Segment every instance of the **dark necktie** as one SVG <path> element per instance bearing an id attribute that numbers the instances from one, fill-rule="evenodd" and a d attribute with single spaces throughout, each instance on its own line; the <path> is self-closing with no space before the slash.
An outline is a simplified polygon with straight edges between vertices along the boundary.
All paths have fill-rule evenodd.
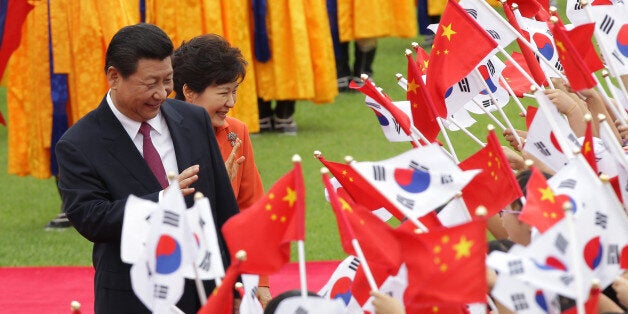
<path id="1" fill-rule="evenodd" d="M 149 167 L 163 188 L 165 188 L 169 185 L 168 182 L 163 164 L 160 156 L 153 144 L 150 135 L 151 126 L 147 123 L 143 122 L 140 127 L 139 131 L 143 136 L 143 155 L 146 162 Z"/>

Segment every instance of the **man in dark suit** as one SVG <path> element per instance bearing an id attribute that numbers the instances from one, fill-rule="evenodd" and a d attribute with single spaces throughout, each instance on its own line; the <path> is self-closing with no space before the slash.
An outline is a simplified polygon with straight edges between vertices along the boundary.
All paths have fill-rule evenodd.
<path id="1" fill-rule="evenodd" d="M 209 116 L 203 108 L 167 98 L 173 89 L 171 57 L 173 52 L 172 42 L 162 30 L 151 24 L 138 24 L 122 28 L 112 39 L 107 50 L 105 70 L 110 89 L 99 106 L 80 120 L 63 135 L 56 147 L 60 175 L 59 183 L 64 209 L 69 219 L 81 235 L 93 242 L 93 262 L 95 269 L 95 313 L 148 313 L 149 311 L 134 294 L 130 280 L 130 265 L 121 262 L 120 251 L 121 233 L 126 199 L 131 194 L 156 202 L 167 187 L 167 180 L 161 175 L 153 174 L 175 171 L 179 174 L 178 182 L 186 198 L 187 205 L 192 206 L 192 192 L 200 191 L 209 198 L 218 231 L 229 217 L 239 212 L 220 152 L 217 145 Z M 185 292 L 176 306 L 187 313 L 196 313 L 200 306 L 196 289 L 192 281 L 186 279 Z M 140 130 L 146 122 L 150 127 L 150 136 L 146 136 L 153 144 L 163 165 L 161 172 L 155 172 L 145 159 L 151 149 Z M 218 234 L 224 262 L 228 266 L 229 258 L 222 236 Z M 206 281 L 205 288 L 208 293 L 214 288 L 214 281 Z"/>

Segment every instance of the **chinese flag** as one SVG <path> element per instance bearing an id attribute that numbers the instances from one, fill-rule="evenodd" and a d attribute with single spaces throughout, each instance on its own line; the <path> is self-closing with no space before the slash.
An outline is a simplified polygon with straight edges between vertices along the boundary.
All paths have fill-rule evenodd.
<path id="1" fill-rule="evenodd" d="M 563 203 L 570 200 L 566 195 L 555 195 L 542 173 L 534 167 L 532 167 L 532 172 L 526 187 L 527 194 L 526 197 L 526 203 L 523 207 L 519 216 L 519 220 L 537 228 L 542 233 L 544 232 L 564 217 Z"/>
<path id="2" fill-rule="evenodd" d="M 411 123 L 410 119 L 404 112 L 399 109 L 393 104 L 391 99 L 380 91 L 376 87 L 371 80 L 366 80 L 362 86 L 358 86 L 354 81 L 351 81 L 349 87 L 357 90 L 373 99 L 378 103 L 388 110 L 397 121 L 404 132 L 408 135 L 412 135 L 411 128 Z"/>
<path id="3" fill-rule="evenodd" d="M 443 103 L 440 107 L 440 111 L 436 109 L 431 101 L 427 96 L 425 86 L 417 65 L 411 54 L 406 55 L 408 61 L 407 66 L 408 85 L 407 90 L 407 100 L 409 100 L 411 104 L 411 111 L 414 125 L 423 135 L 429 142 L 434 142 L 440 130 L 435 116 L 447 117 L 447 110 Z"/>
<path id="4" fill-rule="evenodd" d="M 506 66 L 502 73 L 503 78 L 513 91 L 518 98 L 522 98 L 524 93 L 526 93 L 530 91 L 531 84 L 516 68 L 510 60 L 505 61 Z M 530 73 L 530 69 L 528 68 L 526 59 L 521 53 L 517 52 L 512 52 L 511 56 L 515 61 L 518 64 L 528 73 Z M 502 83 L 500 80 L 500 84 L 506 88 Z"/>
<path id="5" fill-rule="evenodd" d="M 588 314 L 594 314 L 598 313 L 599 303 L 599 298 L 601 291 L 599 288 L 593 288 L 591 289 L 589 297 L 585 304 L 585 313 Z M 576 314 L 578 313 L 577 308 L 578 307 L 574 306 L 560 313 L 565 314 Z"/>
<path id="6" fill-rule="evenodd" d="M 222 231 L 233 261 L 236 253 L 240 250 L 244 250 L 247 254 L 247 259 L 241 263 L 240 270 L 244 273 L 271 274 L 279 270 L 290 258 L 290 241 L 303 240 L 304 236 L 305 210 L 305 194 L 302 171 L 300 162 L 295 162 L 294 169 L 287 173 L 274 184 L 265 196 L 246 209 L 229 219 L 223 226 Z"/>
<path id="7" fill-rule="evenodd" d="M 521 51 L 521 55 L 525 61 L 525 65 L 527 65 L 526 71 L 532 76 L 534 80 L 539 86 L 543 86 L 545 84 L 546 78 L 544 73 L 533 51 L 521 41 L 521 39 L 517 38 L 517 42 L 519 46 Z M 516 31 L 525 36 L 524 32 L 522 31 L 512 10 L 509 5 L 503 6 L 504 12 L 509 22 L 513 27 Z M 527 90 L 529 90 L 530 84 L 526 79 L 527 86 Z M 517 61 L 521 65 L 524 63 Z M 531 38 L 527 38 L 529 42 Z M 531 37 L 528 34 L 527 37 Z M 517 74 L 521 75 L 520 73 Z"/>
<path id="8" fill-rule="evenodd" d="M 585 132 L 584 139 L 583 143 L 581 147 L 581 154 L 584 156 L 588 163 L 596 174 L 598 173 L 598 169 L 596 160 L 595 155 L 593 139 L 592 125 L 592 121 L 586 121 L 587 124 Z"/>
<path id="9" fill-rule="evenodd" d="M 549 11 L 549 0 L 543 0 L 539 1 L 535 0 L 523 0 L 525 1 L 517 0 L 507 0 L 507 5 L 504 5 L 504 10 L 508 7 L 510 8 L 513 4 L 517 4 L 522 16 L 529 18 L 534 18 L 539 21 L 548 21 L 550 16 Z"/>
<path id="10" fill-rule="evenodd" d="M 430 97 L 436 106 L 445 106 L 445 94 L 448 89 L 466 76 L 498 45 L 459 4 L 450 0 L 447 5 L 442 15 L 431 52 L 426 74 L 427 78 L 426 86 Z"/>
<path id="11" fill-rule="evenodd" d="M 572 89 L 576 92 L 585 89 L 592 88 L 597 84 L 592 74 L 592 70 L 586 64 L 579 52 L 579 49 L 586 49 L 581 45 L 577 46 L 572 42 L 568 33 L 561 21 L 559 20 L 555 23 L 550 23 L 550 28 L 554 37 L 560 61 L 563 66 L 565 74 Z M 591 33 L 589 33 L 589 37 L 586 38 L 589 47 L 591 45 Z"/>
<path id="12" fill-rule="evenodd" d="M 604 68 L 605 67 L 594 47 L 591 40 L 595 29 L 595 23 L 586 24 L 580 25 L 568 31 L 567 34 L 572 44 L 578 49 L 577 54 L 581 56 L 588 69 L 593 72 Z"/>
<path id="13" fill-rule="evenodd" d="M 487 136 L 487 145 L 458 165 L 463 170 L 479 169 L 483 170 L 480 174 L 476 175 L 468 185 L 463 188 L 462 195 L 468 209 L 472 212 L 480 205 L 484 205 L 488 211 L 488 217 L 491 217 L 513 201 L 523 196 L 523 194 L 506 157 L 502 149 L 494 130 L 490 130 Z"/>
<path id="14" fill-rule="evenodd" d="M 424 306 L 450 307 L 456 304 L 485 303 L 487 290 L 485 256 L 487 251 L 486 229 L 486 219 L 476 220 L 450 228 L 435 229 L 427 233 L 418 233 L 411 231 L 407 227 L 395 229 L 397 237 L 404 251 L 403 258 L 408 270 L 408 285 L 404 298 L 406 308 Z"/>
<path id="15" fill-rule="evenodd" d="M 429 56 L 423 48 L 418 45 L 417 44 L 414 48 L 416 53 L 416 59 L 415 61 L 419 70 L 419 75 L 424 75 L 427 69 L 429 63 L 428 58 L 429 60 Z"/>
<path id="16" fill-rule="evenodd" d="M 354 239 L 358 242 L 366 260 L 361 263 L 352 287 L 352 294 L 361 305 L 368 300 L 370 288 L 364 274 L 364 265 L 367 264 L 378 285 L 382 284 L 387 277 L 396 273 L 401 263 L 401 251 L 393 229 L 367 210 L 358 204 L 351 202 L 350 198 L 346 198 L 336 192 L 327 175 L 323 173 L 323 182 L 329 194 L 329 198 L 336 217 L 343 250 L 350 255 L 358 256 L 353 244 Z"/>
<path id="17" fill-rule="evenodd" d="M 222 281 L 221 285 L 215 288 L 208 298 L 207 302 L 196 314 L 212 314 L 216 313 L 229 314 L 233 313 L 234 287 L 237 279 L 241 272 L 240 273 L 239 267 L 241 263 L 240 261 L 234 261 L 228 268 Z"/>
<path id="18" fill-rule="evenodd" d="M 354 201 L 364 206 L 371 211 L 384 207 L 399 220 L 403 219 L 404 215 L 382 195 L 368 182 L 348 164 L 334 162 L 326 160 L 323 156 L 318 156 L 319 161 L 330 171 Z"/>

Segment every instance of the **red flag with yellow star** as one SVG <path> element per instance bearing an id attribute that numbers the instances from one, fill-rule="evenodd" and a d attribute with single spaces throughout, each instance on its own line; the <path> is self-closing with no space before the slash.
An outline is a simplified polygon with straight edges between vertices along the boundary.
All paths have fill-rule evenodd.
<path id="1" fill-rule="evenodd" d="M 563 203 L 570 199 L 564 195 L 555 195 L 542 173 L 534 167 L 532 167 L 531 174 L 528 182 L 526 188 L 527 193 L 526 198 L 526 202 L 523 207 L 519 216 L 519 220 L 537 228 L 542 233 L 544 232 L 564 217 Z"/>
<path id="2" fill-rule="evenodd" d="M 401 251 L 393 230 L 390 226 L 382 221 L 362 206 L 352 201 L 350 197 L 346 197 L 341 189 L 338 193 L 331 183 L 327 174 L 323 174 L 322 178 L 329 195 L 329 199 L 336 217 L 343 250 L 350 255 L 358 256 L 354 244 L 354 240 L 358 243 L 367 262 L 362 262 L 360 266 L 362 272 L 364 271 L 364 265 L 367 264 L 378 286 L 382 284 L 388 276 L 396 274 L 401 264 Z M 369 296 L 370 289 L 363 273 L 358 272 L 352 286 L 352 294 L 361 305 L 365 303 Z"/>
<path id="3" fill-rule="evenodd" d="M 407 66 L 408 85 L 407 86 L 407 99 L 411 105 L 411 112 L 414 126 L 418 129 L 429 142 L 434 142 L 439 133 L 440 129 L 436 120 L 436 116 L 446 117 L 447 113 L 447 108 L 443 105 L 440 106 L 441 110 L 437 110 L 431 101 L 427 96 L 425 86 L 417 64 L 410 53 L 406 55 L 408 61 Z"/>
<path id="4" fill-rule="evenodd" d="M 232 259 L 239 250 L 244 250 L 247 254 L 246 260 L 241 263 L 240 271 L 244 273 L 271 274 L 279 270 L 290 258 L 290 241 L 304 240 L 305 208 L 305 194 L 302 171 L 300 162 L 295 162 L 294 169 L 283 176 L 273 185 L 265 196 L 246 209 L 229 219 L 223 226 L 222 231 Z"/>
<path id="5" fill-rule="evenodd" d="M 497 47 L 497 42 L 491 38 L 481 26 L 455 1 L 450 0 L 447 4 L 435 35 L 434 44 L 430 54 L 429 63 L 426 74 L 427 78 L 426 85 L 429 95 L 436 106 L 445 105 L 445 95 L 448 89 L 469 74 L 491 51 Z"/>
<path id="6" fill-rule="evenodd" d="M 199 314 L 215 314 L 220 313 L 225 314 L 229 314 L 233 313 L 233 308 L 234 288 L 236 281 L 241 273 L 239 267 L 241 263 L 240 261 L 234 261 L 228 268 L 222 281 L 221 285 L 216 287 L 208 297 L 207 303 L 196 313 Z"/>
<path id="7" fill-rule="evenodd" d="M 403 258 L 408 270 L 408 285 L 404 299 L 406 308 L 415 308 L 429 306 L 433 308 L 451 308 L 456 304 L 485 303 L 487 290 L 485 256 L 487 251 L 486 228 L 486 219 L 481 219 L 449 228 L 443 228 L 424 233 L 413 232 L 414 228 L 397 228 L 395 232 L 403 250 Z M 411 223 L 408 221 L 403 224 Z"/>
<path id="8" fill-rule="evenodd" d="M 586 122 L 587 124 L 584 136 L 584 140 L 581 149 L 581 154 L 584 156 L 588 163 L 596 174 L 598 173 L 598 169 L 595 155 L 593 139 L 592 123 L 590 120 Z"/>
<path id="9" fill-rule="evenodd" d="M 591 88 L 597 85 L 592 73 L 593 72 L 585 62 L 580 51 L 588 52 L 588 46 L 592 47 L 591 40 L 591 35 L 593 30 L 590 26 L 586 25 L 579 26 L 575 29 L 583 27 L 588 31 L 588 37 L 582 33 L 578 32 L 582 38 L 576 40 L 582 43 L 584 38 L 587 42 L 576 46 L 569 35 L 562 22 L 558 19 L 555 23 L 550 23 L 550 29 L 553 34 L 560 61 L 563 66 L 565 74 L 569 82 L 570 87 L 576 92 L 585 89 Z M 589 56 L 592 55 L 588 53 L 585 55 Z"/>
<path id="10" fill-rule="evenodd" d="M 487 145 L 458 165 L 462 170 L 481 169 L 483 170 L 480 174 L 476 175 L 468 185 L 463 188 L 462 192 L 462 196 L 468 209 L 473 212 L 478 206 L 482 205 L 486 207 L 488 212 L 488 217 L 492 216 L 498 212 L 513 201 L 523 196 L 521 189 L 515 177 L 494 130 L 490 130 L 487 136 Z"/>
<path id="11" fill-rule="evenodd" d="M 319 160 L 334 176 L 353 200 L 364 206 L 369 210 L 375 210 L 384 207 L 399 220 L 403 219 L 404 215 L 382 195 L 367 181 L 350 166 L 351 165 L 336 162 L 328 161 L 322 155 L 317 157 Z"/>

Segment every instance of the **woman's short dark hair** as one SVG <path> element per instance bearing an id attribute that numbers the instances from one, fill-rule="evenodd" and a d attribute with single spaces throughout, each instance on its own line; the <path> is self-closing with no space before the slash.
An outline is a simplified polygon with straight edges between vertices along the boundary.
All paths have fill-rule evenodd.
<path id="1" fill-rule="evenodd" d="M 140 59 L 144 59 L 163 60 L 168 57 L 172 56 L 174 48 L 172 42 L 166 33 L 161 29 L 155 25 L 143 23 L 127 26 L 119 30 L 113 37 L 107 49 L 105 64 L 105 74 L 111 65 L 117 69 L 121 76 L 125 78 L 135 73 Z"/>
<path id="2" fill-rule="evenodd" d="M 220 85 L 244 79 L 246 72 L 246 67 L 247 63 L 239 49 L 230 45 L 223 37 L 215 34 L 206 34 L 194 38 L 187 42 L 183 42 L 181 46 L 174 52 L 173 62 L 174 76 L 174 89 L 177 99 L 184 100 L 183 89 L 183 85 L 187 84 L 188 88 L 197 93 L 201 93 L 209 86 Z"/>

